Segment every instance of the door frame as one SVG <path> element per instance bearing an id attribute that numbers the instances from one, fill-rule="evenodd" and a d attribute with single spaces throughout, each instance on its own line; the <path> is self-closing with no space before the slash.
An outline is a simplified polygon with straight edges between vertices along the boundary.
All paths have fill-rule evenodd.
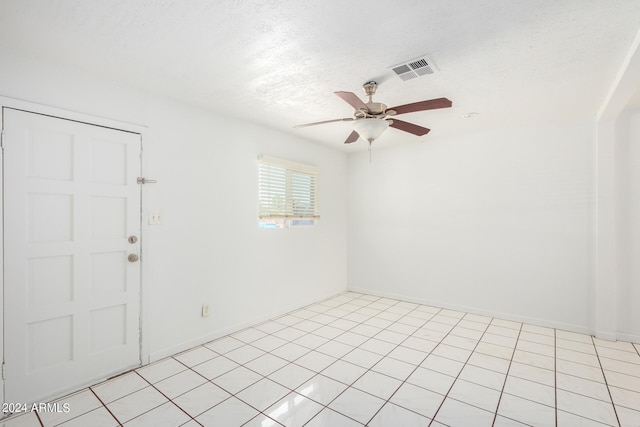
<path id="1" fill-rule="evenodd" d="M 142 155 L 149 144 L 147 126 L 119 121 L 64 109 L 58 107 L 45 105 L 8 97 L 0 96 L 0 129 L 4 129 L 4 109 L 7 108 L 69 120 L 139 134 L 141 145 L 140 164 L 141 176 L 144 177 L 148 168 L 146 156 Z M 148 263 L 144 262 L 144 254 L 147 253 L 145 236 L 149 226 L 143 219 L 148 217 L 148 209 L 146 202 L 145 186 L 141 184 L 140 189 L 141 204 L 140 221 L 140 353 L 141 365 L 146 365 L 150 363 L 149 329 L 150 322 L 148 310 L 144 310 L 148 292 L 145 278 L 148 277 Z M 5 325 L 4 312 L 4 253 L 5 247 L 3 226 L 0 226 L 0 340 L 2 346 L 2 373 L 4 373 L 4 329 Z M 2 212 L 2 225 L 4 221 L 4 150 L 0 150 L 0 212 Z M 4 375 L 0 375 L 0 400 L 4 403 L 5 384 Z"/>

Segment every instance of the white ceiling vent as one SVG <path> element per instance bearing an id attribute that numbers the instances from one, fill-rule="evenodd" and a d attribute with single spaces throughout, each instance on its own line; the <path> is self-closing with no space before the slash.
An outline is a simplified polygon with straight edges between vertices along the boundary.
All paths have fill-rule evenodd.
<path id="1" fill-rule="evenodd" d="M 435 73 L 437 70 L 432 61 L 425 55 L 394 66 L 390 67 L 398 77 L 399 77 L 404 81 Z"/>

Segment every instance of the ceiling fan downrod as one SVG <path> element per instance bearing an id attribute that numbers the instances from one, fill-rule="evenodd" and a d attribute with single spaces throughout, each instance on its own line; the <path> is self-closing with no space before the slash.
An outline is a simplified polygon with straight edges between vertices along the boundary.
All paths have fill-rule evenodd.
<path id="1" fill-rule="evenodd" d="M 365 94 L 369 99 L 369 103 L 372 103 L 372 96 L 376 93 L 377 87 L 377 83 L 374 81 L 370 81 L 365 83 L 362 87 Z"/>

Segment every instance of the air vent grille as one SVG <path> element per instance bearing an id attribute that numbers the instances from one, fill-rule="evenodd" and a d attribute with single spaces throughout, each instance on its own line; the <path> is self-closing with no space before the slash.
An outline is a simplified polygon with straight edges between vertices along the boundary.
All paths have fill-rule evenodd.
<path id="1" fill-rule="evenodd" d="M 406 64 L 393 68 L 393 71 L 403 80 L 407 80 L 412 79 L 418 77 L 418 75 L 412 71 L 410 67 Z"/>
<path id="2" fill-rule="evenodd" d="M 424 56 L 390 67 L 395 73 L 399 77 L 404 81 L 431 74 L 437 71 L 431 60 L 425 55 Z"/>

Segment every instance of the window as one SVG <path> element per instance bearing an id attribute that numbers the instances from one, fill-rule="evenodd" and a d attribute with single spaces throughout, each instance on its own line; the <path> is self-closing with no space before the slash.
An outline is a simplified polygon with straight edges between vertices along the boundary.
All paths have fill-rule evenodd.
<path id="1" fill-rule="evenodd" d="M 320 218 L 318 208 L 318 193 L 317 188 L 318 172 L 316 167 L 265 156 L 259 156 L 259 190 L 258 194 L 259 200 L 259 227 L 264 228 L 288 228 L 292 226 L 312 225 Z"/>

